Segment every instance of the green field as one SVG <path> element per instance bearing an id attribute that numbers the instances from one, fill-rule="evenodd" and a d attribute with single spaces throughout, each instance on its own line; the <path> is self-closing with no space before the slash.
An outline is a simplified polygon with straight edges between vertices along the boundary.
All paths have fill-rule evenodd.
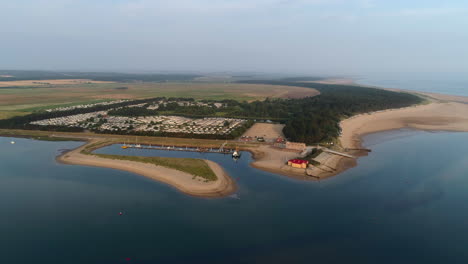
<path id="1" fill-rule="evenodd" d="M 126 160 L 144 163 L 147 163 L 170 168 L 191 174 L 192 175 L 200 177 L 207 181 L 213 181 L 217 180 L 217 176 L 215 174 L 211 169 L 206 162 L 200 159 L 186 158 L 178 158 L 156 157 L 129 156 L 118 155 L 98 154 L 92 154 L 100 157 L 109 159 Z"/>
<path id="2" fill-rule="evenodd" d="M 230 99 L 241 101 L 263 100 L 268 97 L 273 98 L 285 98 L 301 96 L 309 96 L 316 95 L 317 91 L 307 88 L 258 84 L 216 83 L 181 82 L 175 83 L 157 83 L 143 82 L 141 83 L 99 83 L 64 85 L 46 85 L 30 86 L 4 87 L 0 89 L 0 118 L 8 118 L 13 116 L 22 115 L 37 111 L 64 106 L 70 106 L 78 104 L 84 104 L 123 99 L 131 99 L 157 97 L 188 97 L 198 99 L 211 99 L 215 100 Z"/>

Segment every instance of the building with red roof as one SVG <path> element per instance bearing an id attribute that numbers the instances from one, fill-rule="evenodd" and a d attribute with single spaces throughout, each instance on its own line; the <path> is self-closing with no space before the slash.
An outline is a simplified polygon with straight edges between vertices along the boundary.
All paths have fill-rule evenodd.
<path id="1" fill-rule="evenodd" d="M 292 159 L 288 161 L 288 165 L 295 168 L 307 168 L 309 161 L 300 159 Z"/>

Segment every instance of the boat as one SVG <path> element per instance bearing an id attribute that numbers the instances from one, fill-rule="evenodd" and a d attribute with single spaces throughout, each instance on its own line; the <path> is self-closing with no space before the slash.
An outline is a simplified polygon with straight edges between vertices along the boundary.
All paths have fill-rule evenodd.
<path id="1" fill-rule="evenodd" d="M 137 138 L 136 136 L 135 148 L 141 148 L 142 147 L 141 144 L 137 144 Z"/>
<path id="2" fill-rule="evenodd" d="M 15 141 L 11 141 L 11 144 L 15 144 Z"/>
<path id="3" fill-rule="evenodd" d="M 123 149 L 127 149 L 128 147 L 125 142 L 122 147 L 121 145 L 122 150 Z"/>
<path id="4" fill-rule="evenodd" d="M 239 152 L 238 148 L 237 146 L 235 150 L 232 154 L 233 159 L 239 159 L 241 157 L 240 150 Z"/>

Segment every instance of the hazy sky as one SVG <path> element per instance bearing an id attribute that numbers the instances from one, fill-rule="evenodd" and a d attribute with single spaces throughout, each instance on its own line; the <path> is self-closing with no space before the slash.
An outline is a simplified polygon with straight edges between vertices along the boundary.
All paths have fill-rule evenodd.
<path id="1" fill-rule="evenodd" d="M 7 69 L 102 70 L 138 70 L 159 71 L 163 70 L 194 71 L 252 71 L 315 74 L 319 73 L 342 74 L 363 74 L 373 72 L 468 72 L 468 1 L 402 0 L 56 0 L 0 0 L 0 68 Z"/>

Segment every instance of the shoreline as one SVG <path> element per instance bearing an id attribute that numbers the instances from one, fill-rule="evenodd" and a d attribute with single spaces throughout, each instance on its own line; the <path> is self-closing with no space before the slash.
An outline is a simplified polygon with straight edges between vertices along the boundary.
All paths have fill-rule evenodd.
<path id="1" fill-rule="evenodd" d="M 453 95 L 402 89 L 382 87 L 371 85 L 363 84 L 358 81 L 348 78 L 334 78 L 325 80 L 321 83 L 354 85 L 397 92 L 404 92 L 413 94 L 421 97 L 425 99 L 427 103 L 398 109 L 389 109 L 376 112 L 356 115 L 341 121 L 339 126 L 343 129 L 341 135 L 338 139 L 343 149 L 363 149 L 363 138 L 368 135 L 383 132 L 407 128 L 416 130 L 429 131 L 468 132 L 468 96 Z M 357 166 L 359 157 L 366 156 L 365 152 L 357 152 L 352 154 L 357 157 L 355 166 Z M 338 167 L 342 166 L 346 159 L 342 157 L 339 162 Z M 332 176 L 339 174 L 338 172 Z"/>
<path id="2" fill-rule="evenodd" d="M 468 132 L 468 97 L 402 90 L 391 89 L 395 91 L 406 92 L 410 92 L 428 99 L 429 103 L 397 109 L 391 109 L 370 113 L 357 115 L 341 121 L 342 134 L 339 138 L 339 142 L 344 149 L 359 149 L 363 148 L 364 137 L 371 134 L 397 130 L 406 128 L 415 130 L 424 131 Z M 359 157 L 366 156 L 357 154 L 356 167 Z"/>
<path id="3" fill-rule="evenodd" d="M 342 156 L 329 154 L 318 166 L 314 166 L 312 170 L 296 169 L 286 166 L 286 160 L 299 157 L 299 153 L 282 150 L 266 144 L 247 144 L 230 140 L 228 145 L 239 146 L 240 150 L 251 152 L 254 160 L 250 163 L 251 167 L 264 171 L 302 180 L 318 180 L 334 176 L 358 165 L 358 157 L 367 156 L 368 152 L 361 150 L 364 136 L 381 132 L 406 128 L 429 131 L 449 131 L 468 132 L 468 97 L 374 87 L 374 88 L 413 93 L 426 99 L 426 103 L 397 109 L 391 109 L 356 115 L 341 121 L 340 125 L 342 132 L 338 139 L 339 143 L 334 149 L 356 157 L 357 158 L 346 158 Z M 202 191 L 190 191 L 160 175 L 155 177 L 151 173 L 135 172 L 137 169 L 129 169 L 129 165 L 125 167 L 114 165 L 110 168 L 125 170 L 164 182 L 190 195 L 206 197 L 215 197 L 224 196 L 234 192 L 235 183 L 218 164 L 212 163 L 210 167 L 213 171 L 217 171 L 218 178 L 224 181 L 221 188 Z M 173 141 L 172 145 L 184 145 L 217 146 L 221 141 L 216 140 L 196 140 L 172 138 L 157 138 L 140 137 L 143 145 L 147 141 L 151 144 Z M 107 135 L 101 134 L 66 133 L 50 132 L 40 132 L 41 136 L 49 135 L 50 138 L 59 137 L 75 140 L 79 139 L 89 141 L 81 147 L 87 146 L 93 140 L 104 142 Z M 111 135 L 107 144 L 117 144 L 123 142 L 126 137 Z M 19 137 L 30 135 L 39 132 L 29 131 L 20 131 L 20 134 L 4 135 Z M 109 167 L 109 165 L 102 164 L 97 167 Z M 93 164 L 88 161 L 85 165 Z M 209 164 L 212 162 L 204 160 Z"/>
<path id="4" fill-rule="evenodd" d="M 362 148 L 362 137 L 375 133 L 406 128 L 427 131 L 441 131 L 464 132 L 468 132 L 468 105 L 463 103 L 455 102 L 432 102 L 425 105 L 421 105 L 399 109 L 391 109 L 369 114 L 363 114 L 351 117 L 340 122 L 342 129 L 342 133 L 339 139 L 343 148 Z"/>
<path id="5" fill-rule="evenodd" d="M 114 144 L 114 142 L 105 142 L 97 140 L 89 140 L 84 144 L 74 149 L 64 153 L 56 157 L 57 162 L 64 164 L 99 167 L 121 170 L 140 175 L 145 177 L 171 186 L 184 193 L 192 196 L 208 198 L 223 197 L 234 193 L 237 188 L 236 184 L 220 165 L 212 161 L 204 160 L 217 176 L 217 181 L 206 182 L 193 179 L 194 175 L 174 169 L 156 165 L 126 160 L 116 160 L 99 157 L 92 154 L 82 154 L 81 151 L 93 144 L 98 144 L 99 149 L 100 148 L 110 144 Z"/>

